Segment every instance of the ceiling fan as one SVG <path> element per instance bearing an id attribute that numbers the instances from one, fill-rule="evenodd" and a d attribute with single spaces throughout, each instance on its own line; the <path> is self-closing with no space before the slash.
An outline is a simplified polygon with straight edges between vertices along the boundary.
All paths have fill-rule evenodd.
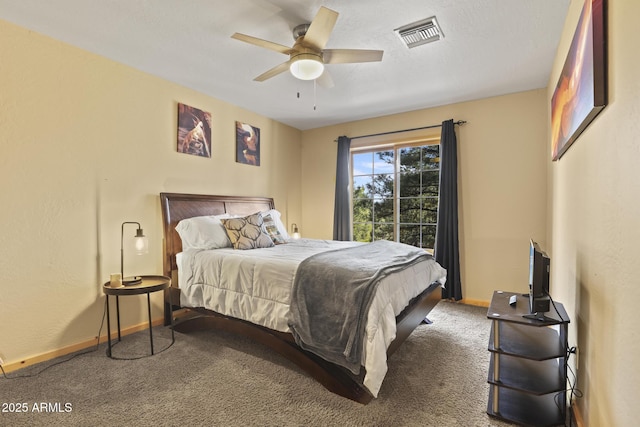
<path id="1" fill-rule="evenodd" d="M 244 34 L 234 33 L 231 37 L 235 39 L 288 55 L 289 60 L 276 66 L 256 77 L 254 81 L 264 81 L 288 70 L 297 78 L 303 80 L 314 80 L 322 76 L 330 79 L 324 68 L 324 64 L 358 63 L 365 62 L 378 62 L 382 60 L 383 50 L 335 49 L 324 49 L 338 18 L 338 13 L 332 10 L 322 6 L 310 24 L 300 24 L 293 29 L 294 45 L 290 47 Z"/>

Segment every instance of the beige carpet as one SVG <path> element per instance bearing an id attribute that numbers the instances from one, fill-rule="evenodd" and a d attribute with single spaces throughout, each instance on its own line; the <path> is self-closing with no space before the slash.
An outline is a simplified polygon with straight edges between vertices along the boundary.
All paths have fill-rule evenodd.
<path id="1" fill-rule="evenodd" d="M 27 413 L 0 413 L 0 426 L 93 426 L 97 425 L 132 426 L 444 426 L 501 426 L 508 425 L 486 415 L 488 390 L 487 375 L 489 356 L 487 349 L 490 325 L 485 308 L 440 302 L 429 317 L 434 324 L 420 326 L 390 359 L 388 372 L 378 398 L 365 406 L 337 396 L 329 392 L 290 362 L 247 339 L 213 331 L 177 335 L 173 347 L 152 357 L 129 361 L 110 360 L 106 357 L 103 343 L 98 351 L 79 356 L 42 371 L 44 367 L 58 360 L 11 373 L 11 377 L 41 372 L 32 378 L 0 379 L 0 403 L 26 403 Z M 148 352 L 148 333 L 144 331 L 126 337 L 113 349 L 115 354 L 126 358 Z M 157 349 L 170 343 L 170 333 L 166 328 L 153 328 Z M 41 403 L 54 412 L 36 412 Z"/>

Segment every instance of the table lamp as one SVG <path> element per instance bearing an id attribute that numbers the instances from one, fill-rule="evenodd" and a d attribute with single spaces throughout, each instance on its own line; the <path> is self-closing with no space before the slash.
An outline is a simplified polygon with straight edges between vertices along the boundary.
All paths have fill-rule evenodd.
<path id="1" fill-rule="evenodd" d="M 301 236 L 300 235 L 298 227 L 296 223 L 293 223 L 292 226 L 292 238 L 295 239 L 300 239 Z"/>
<path id="2" fill-rule="evenodd" d="M 128 286 L 138 284 L 142 282 L 141 276 L 133 276 L 125 277 L 123 268 L 124 252 L 124 247 L 123 243 L 124 239 L 124 228 L 125 224 L 134 224 L 138 227 L 136 232 L 134 246 L 136 254 L 140 255 L 148 253 L 148 241 L 144 234 L 139 222 L 123 222 L 121 228 L 121 265 L 122 285 Z"/>

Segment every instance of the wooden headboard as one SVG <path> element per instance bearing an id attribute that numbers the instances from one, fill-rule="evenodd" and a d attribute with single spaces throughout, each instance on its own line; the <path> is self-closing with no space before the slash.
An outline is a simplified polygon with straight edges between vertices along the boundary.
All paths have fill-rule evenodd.
<path id="1" fill-rule="evenodd" d="M 190 194 L 174 193 L 160 193 L 161 206 L 163 221 L 164 234 L 163 257 L 163 269 L 164 275 L 172 278 L 172 286 L 177 286 L 177 276 L 173 273 L 177 272 L 176 256 L 182 249 L 180 237 L 175 228 L 179 221 L 186 218 L 209 215 L 216 215 L 226 213 L 233 215 L 249 215 L 261 211 L 265 211 L 274 208 L 273 198 Z"/>

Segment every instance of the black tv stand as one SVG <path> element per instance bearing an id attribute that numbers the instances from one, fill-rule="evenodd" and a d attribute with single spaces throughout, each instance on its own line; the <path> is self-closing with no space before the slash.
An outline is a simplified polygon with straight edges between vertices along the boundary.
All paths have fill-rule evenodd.
<path id="1" fill-rule="evenodd" d="M 487 412 L 490 416 L 528 426 L 547 426 L 565 425 L 566 415 L 566 407 L 568 327 L 570 320 L 562 304 L 558 302 L 554 304 L 554 309 L 547 312 L 530 313 L 528 296 L 502 291 L 495 291 L 487 315 L 492 322 L 488 349 L 491 355 L 488 376 L 490 387 L 487 406 Z M 515 306 L 509 304 L 512 295 L 516 295 L 517 302 Z"/>

